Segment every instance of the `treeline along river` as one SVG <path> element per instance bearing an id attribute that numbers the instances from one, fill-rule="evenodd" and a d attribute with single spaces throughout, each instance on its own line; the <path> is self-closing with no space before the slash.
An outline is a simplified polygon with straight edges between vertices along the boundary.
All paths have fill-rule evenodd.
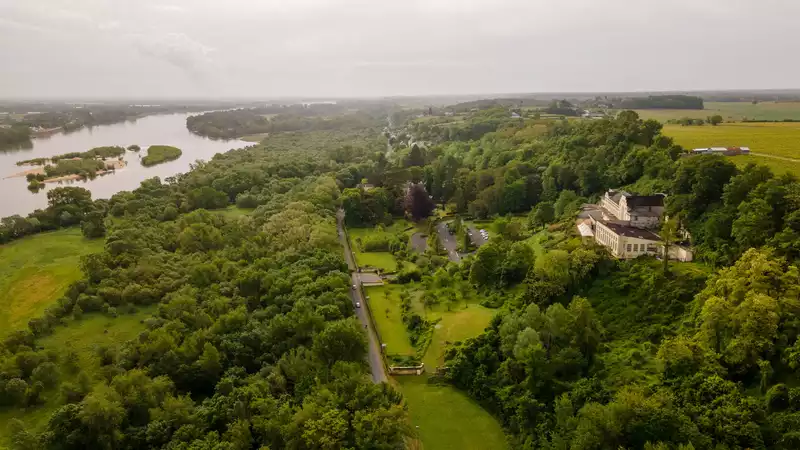
<path id="1" fill-rule="evenodd" d="M 243 141 L 212 140 L 190 133 L 186 127 L 186 119 L 189 114 L 169 114 L 148 116 L 134 121 L 83 129 L 69 133 L 60 133 L 34 139 L 32 148 L 0 149 L 0 218 L 16 214 L 24 216 L 38 208 L 45 208 L 47 204 L 46 192 L 52 188 L 69 184 L 83 187 L 91 191 L 93 198 L 109 198 L 117 192 L 136 189 L 143 180 L 156 176 L 164 178 L 190 170 L 190 164 L 199 159 L 208 160 L 218 153 L 251 144 Z M 95 147 L 116 145 L 126 147 L 134 144 L 141 146 L 141 152 L 128 152 L 124 155 L 127 165 L 115 172 L 89 180 L 67 181 L 59 183 L 48 183 L 37 193 L 29 192 L 25 177 L 9 177 L 32 167 L 16 166 L 17 161 L 39 158 L 74 152 L 83 152 Z M 150 145 L 167 145 L 179 148 L 184 152 L 179 159 L 150 167 L 143 167 L 140 162 Z"/>

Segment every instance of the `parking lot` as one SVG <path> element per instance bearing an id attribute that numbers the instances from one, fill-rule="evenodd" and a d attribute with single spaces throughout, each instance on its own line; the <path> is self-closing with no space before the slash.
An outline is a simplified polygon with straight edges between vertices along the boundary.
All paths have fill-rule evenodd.
<path id="1" fill-rule="evenodd" d="M 468 233 L 470 237 L 472 244 L 479 247 L 485 244 L 490 236 L 485 237 L 485 236 L 481 234 L 480 229 L 473 226 L 468 226 Z"/>

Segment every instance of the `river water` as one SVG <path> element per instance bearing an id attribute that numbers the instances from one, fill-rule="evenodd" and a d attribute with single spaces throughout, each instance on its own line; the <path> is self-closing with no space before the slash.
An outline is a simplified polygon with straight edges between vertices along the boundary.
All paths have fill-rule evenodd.
<path id="1" fill-rule="evenodd" d="M 253 144 L 237 140 L 227 141 L 209 139 L 190 133 L 186 127 L 186 119 L 190 114 L 169 114 L 149 116 L 134 121 L 83 129 L 67 134 L 61 133 L 34 139 L 32 148 L 0 151 L 0 218 L 16 214 L 24 216 L 33 211 L 47 206 L 46 192 L 55 187 L 71 185 L 83 187 L 91 191 L 93 199 L 108 198 L 118 192 L 136 189 L 143 180 L 156 176 L 163 178 L 190 170 L 190 164 L 199 159 L 207 161 L 216 154 L 225 152 L 233 148 L 239 148 Z M 59 183 L 48 183 L 37 193 L 29 192 L 25 177 L 5 178 L 30 168 L 30 166 L 16 166 L 17 161 L 50 156 L 72 152 L 84 152 L 94 147 L 119 145 L 126 147 L 135 143 L 143 149 L 139 152 L 126 152 L 124 157 L 128 164 L 125 168 L 91 180 L 66 181 Z M 146 148 L 151 145 L 168 145 L 180 148 L 184 152 L 179 159 L 150 167 L 140 165 L 140 156 L 146 155 Z"/>

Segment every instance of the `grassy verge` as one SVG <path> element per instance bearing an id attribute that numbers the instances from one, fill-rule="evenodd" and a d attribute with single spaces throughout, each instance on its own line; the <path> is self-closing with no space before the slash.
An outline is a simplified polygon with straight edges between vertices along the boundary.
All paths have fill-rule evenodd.
<path id="1" fill-rule="evenodd" d="M 96 382 L 100 377 L 100 361 L 94 350 L 101 346 L 118 348 L 125 342 L 136 337 L 146 327 L 140 322 L 155 310 L 155 306 L 135 313 L 114 318 L 100 314 L 88 314 L 80 321 L 72 321 L 66 326 L 56 328 L 53 334 L 40 340 L 39 344 L 46 350 L 54 350 L 62 357 L 72 350 L 78 355 L 79 365 L 86 374 Z M 44 401 L 42 405 L 24 410 L 12 409 L 0 412 L 0 449 L 10 448 L 10 432 L 6 426 L 12 418 L 20 419 L 31 430 L 40 431 L 45 426 L 51 415 L 62 403 L 56 388 L 45 392 L 42 397 Z M 60 381 L 73 381 L 78 377 L 74 374 L 61 374 Z"/>
<path id="2" fill-rule="evenodd" d="M 0 247 L 0 290 L 3 294 L 0 300 L 0 337 L 11 331 L 25 328 L 30 319 L 38 316 L 63 293 L 70 284 L 80 278 L 79 259 L 83 255 L 100 251 L 103 246 L 103 240 L 86 240 L 77 227 L 53 232 L 43 233 L 21 239 Z"/>
<path id="3" fill-rule="evenodd" d="M 396 378 L 409 406 L 411 422 L 416 428 L 425 450 L 502 450 L 508 448 L 503 431 L 499 424 L 492 416 L 464 394 L 453 387 L 428 384 L 427 377 L 406 376 Z"/>

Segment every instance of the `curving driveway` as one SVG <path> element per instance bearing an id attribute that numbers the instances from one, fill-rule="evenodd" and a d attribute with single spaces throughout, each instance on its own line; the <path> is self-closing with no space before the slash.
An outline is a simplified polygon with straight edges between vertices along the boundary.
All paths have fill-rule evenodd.
<path id="1" fill-rule="evenodd" d="M 456 239 L 456 236 L 450 233 L 445 223 L 441 221 L 436 227 L 440 241 L 447 253 L 451 262 L 461 262 L 461 257 L 457 252 L 458 247 Z"/>

